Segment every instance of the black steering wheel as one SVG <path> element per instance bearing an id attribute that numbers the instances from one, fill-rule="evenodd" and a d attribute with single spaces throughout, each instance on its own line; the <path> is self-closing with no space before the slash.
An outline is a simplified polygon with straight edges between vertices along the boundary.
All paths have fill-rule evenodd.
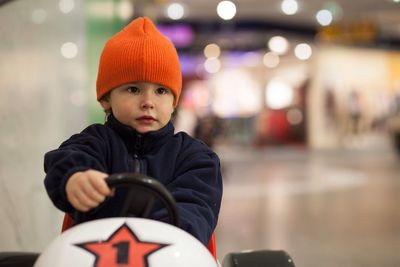
<path id="1" fill-rule="evenodd" d="M 160 200 L 167 210 L 170 219 L 170 223 L 178 227 L 180 226 L 180 218 L 174 197 L 170 193 L 163 184 L 151 177 L 138 173 L 121 173 L 117 174 L 113 174 L 106 178 L 105 181 L 110 188 L 127 187 L 127 192 L 126 197 L 119 213 L 119 217 L 134 217 L 149 218 L 152 210 L 157 200 Z M 77 213 L 76 221 L 78 224 L 83 214 Z"/>

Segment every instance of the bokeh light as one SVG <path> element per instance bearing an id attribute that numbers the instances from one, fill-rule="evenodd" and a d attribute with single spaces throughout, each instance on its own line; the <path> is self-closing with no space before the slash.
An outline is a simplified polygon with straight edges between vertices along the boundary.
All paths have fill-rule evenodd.
<path id="1" fill-rule="evenodd" d="M 295 109 L 291 109 L 287 112 L 286 117 L 288 121 L 291 125 L 296 125 L 300 124 L 303 120 L 303 116 L 302 111 L 297 108 L 293 108 Z"/>
<path id="2" fill-rule="evenodd" d="M 309 45 L 305 43 L 301 43 L 301 44 L 296 45 L 294 52 L 296 57 L 301 60 L 306 60 L 310 58 L 312 54 L 312 50 L 310 46 L 311 45 Z"/>
<path id="3" fill-rule="evenodd" d="M 178 3 L 173 3 L 169 5 L 167 9 L 167 14 L 169 18 L 174 20 L 178 20 L 182 18 L 183 18 L 184 14 L 185 14 L 185 10 L 183 6 L 184 5 L 182 5 Z"/>
<path id="4" fill-rule="evenodd" d="M 220 47 L 216 44 L 214 43 L 210 43 L 212 44 L 208 44 L 204 49 L 204 52 L 203 52 L 206 58 L 217 58 L 219 57 L 221 52 Z"/>
<path id="5" fill-rule="evenodd" d="M 204 69 L 209 73 L 217 73 L 221 68 L 221 63 L 219 59 L 215 58 L 210 58 L 206 60 L 204 64 Z"/>
<path id="6" fill-rule="evenodd" d="M 75 3 L 74 0 L 60 0 L 59 3 L 59 9 L 62 13 L 67 14 L 71 12 L 74 8 L 75 7 Z"/>
<path id="7" fill-rule="evenodd" d="M 280 55 L 282 55 L 286 53 L 288 51 L 289 47 L 289 43 L 287 39 L 281 36 L 274 36 L 269 40 L 268 45 L 269 49 L 274 52 Z"/>
<path id="8" fill-rule="evenodd" d="M 323 26 L 327 26 L 330 25 L 333 19 L 332 13 L 329 10 L 323 9 L 319 11 L 318 11 L 316 15 L 316 18 L 319 24 Z"/>
<path id="9" fill-rule="evenodd" d="M 219 16 L 221 18 L 225 20 L 230 20 L 235 16 L 236 12 L 236 6 L 233 2 L 229 1 L 222 1 L 218 4 L 217 9 L 217 13 Z"/>
<path id="10" fill-rule="evenodd" d="M 283 0 L 281 4 L 281 9 L 284 14 L 289 15 L 293 15 L 297 13 L 298 9 L 298 4 L 296 0 Z"/>
<path id="11" fill-rule="evenodd" d="M 266 67 L 270 68 L 274 68 L 278 66 L 280 62 L 280 58 L 279 57 L 276 53 L 272 52 L 269 52 L 265 54 L 263 58 L 263 63 Z"/>
<path id="12" fill-rule="evenodd" d="M 265 98 L 266 96 L 266 102 L 267 106 L 273 109 L 280 109 L 288 107 L 292 102 L 293 100 L 294 95 L 292 86 L 282 80 L 276 78 L 274 79 L 273 79 L 267 84 Z"/>
<path id="13" fill-rule="evenodd" d="M 62 45 L 60 50 L 63 57 L 67 59 L 71 59 L 76 57 L 78 53 L 78 48 L 76 44 L 72 42 L 67 42 Z"/>

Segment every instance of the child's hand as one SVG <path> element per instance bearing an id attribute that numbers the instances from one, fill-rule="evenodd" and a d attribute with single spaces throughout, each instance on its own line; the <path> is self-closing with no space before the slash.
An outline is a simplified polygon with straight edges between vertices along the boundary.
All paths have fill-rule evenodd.
<path id="1" fill-rule="evenodd" d="M 100 203 L 104 201 L 107 196 L 111 195 L 111 191 L 104 180 L 109 174 L 104 173 L 94 170 L 86 170 L 88 171 L 74 173 L 68 180 L 66 184 L 66 191 L 67 197 L 72 206 L 77 210 L 84 212 L 88 211 L 93 208 L 97 207 Z"/>

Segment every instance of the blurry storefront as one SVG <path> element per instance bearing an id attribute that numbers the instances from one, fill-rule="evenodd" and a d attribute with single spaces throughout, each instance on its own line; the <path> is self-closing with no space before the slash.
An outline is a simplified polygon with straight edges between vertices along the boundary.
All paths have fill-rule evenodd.
<path id="1" fill-rule="evenodd" d="M 399 71 L 400 54 L 398 50 L 385 48 L 376 44 L 375 28 L 361 26 L 365 28 L 355 28 L 354 33 L 336 31 L 332 35 L 327 28 L 323 28 L 312 38 L 299 37 L 283 33 L 269 36 L 265 40 L 265 48 L 246 49 L 232 41 L 227 45 L 224 38 L 213 38 L 202 46 L 203 50 L 190 53 L 182 49 L 183 59 L 182 64 L 186 80 L 184 84 L 184 94 L 176 119 L 178 129 L 182 129 L 194 134 L 199 123 L 206 121 L 207 132 L 216 139 L 216 143 L 228 145 L 248 145 L 259 147 L 274 145 L 296 145 L 318 149 L 355 148 L 364 148 L 391 145 L 395 123 L 390 123 L 399 111 L 400 78 Z M 277 51 L 271 45 L 274 39 L 279 43 Z M 190 117 L 190 124 L 183 122 Z"/>
<path id="2" fill-rule="evenodd" d="M 399 113 L 399 108 L 397 100 L 400 93 L 400 75 L 399 71 L 400 53 L 393 51 L 387 51 L 380 49 L 371 49 L 348 47 L 324 46 L 319 49 L 313 69 L 313 80 L 310 86 L 309 105 L 309 111 L 308 116 L 310 120 L 309 140 L 312 147 L 329 148 L 343 146 L 362 145 L 370 137 L 380 135 L 389 135 L 392 129 L 388 128 L 388 122 Z"/>

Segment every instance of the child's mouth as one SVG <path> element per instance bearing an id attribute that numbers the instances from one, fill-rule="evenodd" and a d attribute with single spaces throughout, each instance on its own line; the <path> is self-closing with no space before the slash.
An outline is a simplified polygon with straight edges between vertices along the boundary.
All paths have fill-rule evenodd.
<path id="1" fill-rule="evenodd" d="M 154 122 L 155 120 L 156 119 L 151 116 L 143 116 L 141 117 L 140 117 L 136 120 L 138 120 L 142 123 L 149 124 Z"/>

